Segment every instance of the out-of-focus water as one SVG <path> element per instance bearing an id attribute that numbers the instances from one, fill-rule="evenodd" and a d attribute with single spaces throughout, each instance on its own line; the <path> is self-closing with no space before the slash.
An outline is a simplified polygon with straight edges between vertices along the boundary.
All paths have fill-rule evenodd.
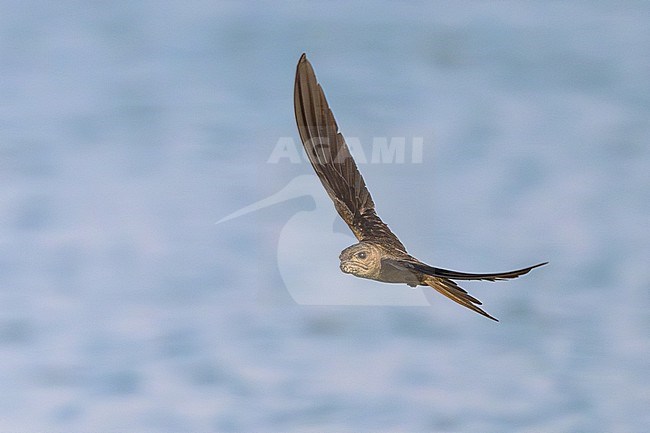
<path id="1" fill-rule="evenodd" d="M 646 432 L 650 426 L 650 229 L 650 5 L 643 2 L 476 2 L 268 3 L 185 1 L 74 2 L 4 1 L 0 11 L 0 431 L 339 432 Z M 280 191 L 297 176 L 313 174 L 309 164 L 269 159 L 280 138 L 297 139 L 292 106 L 294 67 L 302 51 L 308 53 L 344 134 L 357 138 L 369 154 L 373 137 L 423 137 L 421 163 L 359 164 L 380 213 L 415 256 L 438 266 L 477 272 L 504 270 L 547 260 L 551 264 L 513 282 L 465 284 L 501 322 L 497 325 L 438 296 L 426 307 L 297 305 L 283 279 L 277 248 L 283 228 L 297 213 L 315 209 L 315 199 L 299 197 L 217 225 L 216 220 Z M 411 290 L 405 286 L 383 286 L 339 273 L 337 256 L 315 241 L 311 248 L 324 250 L 321 259 L 303 241 L 291 264 L 314 273 L 300 289 Z M 353 242 L 341 222 L 334 223 L 336 252 Z M 289 240 L 323 239 L 308 231 Z M 321 235 L 333 229 L 323 222 Z"/>

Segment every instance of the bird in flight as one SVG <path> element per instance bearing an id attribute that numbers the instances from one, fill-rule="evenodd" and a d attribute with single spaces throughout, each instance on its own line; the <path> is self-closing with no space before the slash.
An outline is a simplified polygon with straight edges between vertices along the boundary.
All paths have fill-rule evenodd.
<path id="1" fill-rule="evenodd" d="M 329 107 L 322 88 L 318 82 L 313 69 L 305 54 L 301 55 L 297 67 L 294 91 L 294 107 L 298 131 L 312 166 L 340 216 L 350 228 L 359 242 L 343 250 L 340 255 L 340 270 L 358 277 L 389 283 L 403 283 L 412 287 L 429 286 L 450 299 L 494 321 L 499 321 L 478 306 L 483 304 L 452 280 L 485 280 L 492 281 L 513 279 L 547 263 L 541 263 L 514 271 L 495 273 L 466 273 L 433 267 L 408 254 L 405 247 L 376 213 L 374 203 Z"/>

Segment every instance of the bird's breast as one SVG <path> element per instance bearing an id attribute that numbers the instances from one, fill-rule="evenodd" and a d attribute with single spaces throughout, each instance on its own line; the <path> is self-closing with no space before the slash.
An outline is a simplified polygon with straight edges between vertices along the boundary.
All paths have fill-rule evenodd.
<path id="1" fill-rule="evenodd" d="M 411 285 L 411 286 L 420 284 L 420 281 L 418 275 L 408 270 L 402 268 L 398 268 L 393 266 L 382 264 L 377 280 L 389 283 L 401 283 Z"/>

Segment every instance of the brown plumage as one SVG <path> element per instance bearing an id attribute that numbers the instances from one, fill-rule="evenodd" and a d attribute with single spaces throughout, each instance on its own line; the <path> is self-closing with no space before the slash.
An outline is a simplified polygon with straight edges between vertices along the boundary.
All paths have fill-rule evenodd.
<path id="1" fill-rule="evenodd" d="M 299 133 L 310 162 L 326 191 L 332 200 L 338 213 L 360 242 L 343 250 L 340 256 L 342 271 L 363 278 L 392 283 L 404 283 L 414 287 L 418 285 L 427 285 L 456 302 L 493 320 L 497 320 L 480 308 L 481 302 L 467 293 L 452 280 L 484 280 L 493 281 L 515 278 L 547 263 L 542 263 L 513 271 L 498 273 L 481 274 L 465 273 L 432 267 L 409 255 L 404 246 L 375 212 L 375 205 L 329 107 L 322 89 L 318 83 L 311 64 L 303 53 L 298 63 L 294 91 L 294 108 Z"/>

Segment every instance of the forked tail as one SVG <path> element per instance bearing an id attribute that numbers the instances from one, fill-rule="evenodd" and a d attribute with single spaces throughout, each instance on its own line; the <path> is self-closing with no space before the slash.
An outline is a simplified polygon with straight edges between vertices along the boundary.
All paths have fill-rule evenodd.
<path id="1" fill-rule="evenodd" d="M 511 279 L 516 278 L 527 273 L 533 269 L 549 263 L 545 262 L 536 265 L 508 272 L 476 274 L 477 273 L 466 273 L 437 268 L 421 263 L 413 263 L 412 267 L 426 275 L 423 279 L 423 283 L 433 288 L 443 295 L 463 306 L 472 310 L 494 321 L 499 321 L 478 306 L 483 304 L 479 300 L 468 294 L 468 292 L 456 284 L 452 279 L 463 280 L 486 280 L 493 281 Z"/>
<path id="2" fill-rule="evenodd" d="M 465 307 L 470 309 L 488 318 L 498 322 L 498 319 L 490 315 L 477 305 L 482 305 L 481 301 L 468 294 L 468 292 L 460 287 L 453 281 L 449 279 L 429 276 L 424 277 L 424 283 L 450 299 Z"/>

